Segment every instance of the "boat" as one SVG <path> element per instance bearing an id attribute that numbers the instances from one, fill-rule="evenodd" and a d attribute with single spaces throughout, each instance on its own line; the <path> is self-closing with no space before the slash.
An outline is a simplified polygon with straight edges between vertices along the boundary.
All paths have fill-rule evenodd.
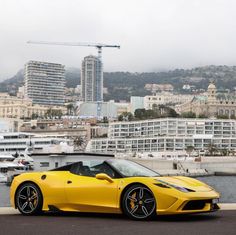
<path id="1" fill-rule="evenodd" d="M 74 152 L 73 141 L 65 138 L 63 136 L 59 137 L 56 136 L 38 135 L 30 133 L 22 132 L 3 132 L 5 133 L 0 133 L 0 154 L 10 154 L 15 156 L 16 157 L 21 153 L 25 152 L 26 150 L 30 153 L 41 153 L 48 152 L 52 151 L 53 152 L 57 150 L 59 152 Z"/>
<path id="2" fill-rule="evenodd" d="M 0 172 L 0 183 L 6 183 L 7 181 L 7 175 L 4 174 Z"/>
<path id="3" fill-rule="evenodd" d="M 23 163 L 15 161 L 15 159 L 12 155 L 8 154 L 0 154 L 0 182 L 2 183 L 6 183 L 10 180 L 8 179 L 11 178 L 15 175 L 17 175 L 25 171 L 26 169 L 25 165 Z"/>

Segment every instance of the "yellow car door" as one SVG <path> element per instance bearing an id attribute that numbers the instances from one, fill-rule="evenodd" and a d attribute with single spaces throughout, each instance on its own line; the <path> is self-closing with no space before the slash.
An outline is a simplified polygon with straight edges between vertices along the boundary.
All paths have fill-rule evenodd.
<path id="1" fill-rule="evenodd" d="M 109 182 L 106 180 L 98 179 L 94 176 L 80 176 L 69 172 L 65 187 L 65 191 L 70 209 L 72 210 L 84 212 L 108 212 L 119 213 L 118 196 L 118 187 L 119 179 L 112 179 L 113 182 Z"/>

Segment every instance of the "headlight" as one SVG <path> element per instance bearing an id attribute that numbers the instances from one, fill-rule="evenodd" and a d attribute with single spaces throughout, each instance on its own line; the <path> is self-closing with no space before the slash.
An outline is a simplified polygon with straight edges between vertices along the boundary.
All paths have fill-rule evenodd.
<path id="1" fill-rule="evenodd" d="M 194 190 L 179 186 L 171 184 L 161 180 L 157 180 L 158 182 L 158 183 L 154 185 L 156 185 L 163 188 L 174 188 L 182 192 L 188 193 L 189 192 L 195 192 Z"/>

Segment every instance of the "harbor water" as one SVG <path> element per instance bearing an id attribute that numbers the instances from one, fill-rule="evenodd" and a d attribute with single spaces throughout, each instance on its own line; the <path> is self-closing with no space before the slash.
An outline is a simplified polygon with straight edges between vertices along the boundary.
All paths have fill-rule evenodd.
<path id="1" fill-rule="evenodd" d="M 221 195 L 220 202 L 223 203 L 236 203 L 236 176 L 209 176 L 205 177 L 198 177 L 198 179 L 206 183 L 216 189 Z M 9 195 L 10 187 L 2 183 L 0 183 L 0 207 L 6 207 L 10 206 Z"/>

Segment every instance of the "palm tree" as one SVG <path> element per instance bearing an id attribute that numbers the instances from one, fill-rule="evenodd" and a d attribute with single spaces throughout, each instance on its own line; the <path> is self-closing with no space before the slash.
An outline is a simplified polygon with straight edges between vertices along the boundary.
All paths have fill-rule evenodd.
<path id="1" fill-rule="evenodd" d="M 85 137 L 83 136 L 78 136 L 74 138 L 74 143 L 75 149 L 80 150 L 84 150 L 86 146 L 86 144 L 87 142 Z"/>
<path id="2" fill-rule="evenodd" d="M 66 106 L 67 108 L 67 113 L 68 115 L 72 115 L 74 110 L 74 105 L 71 103 L 70 103 Z"/>
<path id="3" fill-rule="evenodd" d="M 211 156 L 215 154 L 215 153 L 219 151 L 216 145 L 215 145 L 211 143 L 211 145 L 210 143 L 207 147 L 207 150 Z"/>
<path id="4" fill-rule="evenodd" d="M 187 146 L 185 150 L 188 154 L 189 158 L 194 149 L 194 146 Z"/>

